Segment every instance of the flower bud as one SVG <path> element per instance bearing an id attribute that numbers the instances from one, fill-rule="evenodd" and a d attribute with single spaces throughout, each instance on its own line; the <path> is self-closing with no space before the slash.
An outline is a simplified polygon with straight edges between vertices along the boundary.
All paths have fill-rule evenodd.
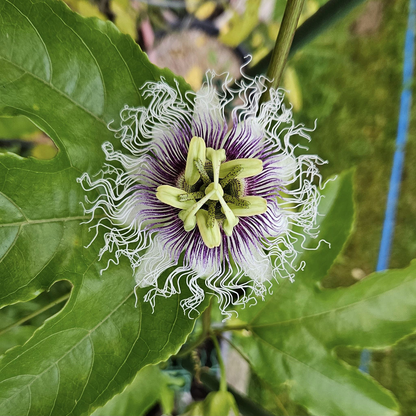
<path id="1" fill-rule="evenodd" d="M 209 393 L 204 402 L 204 411 L 203 416 L 229 416 L 231 409 L 235 416 L 239 416 L 239 411 L 233 395 L 229 392 L 225 391 L 217 391 Z"/>
<path id="2" fill-rule="evenodd" d="M 200 401 L 192 403 L 189 407 L 188 410 L 183 416 L 203 416 L 205 415 L 204 410 L 204 402 Z"/>

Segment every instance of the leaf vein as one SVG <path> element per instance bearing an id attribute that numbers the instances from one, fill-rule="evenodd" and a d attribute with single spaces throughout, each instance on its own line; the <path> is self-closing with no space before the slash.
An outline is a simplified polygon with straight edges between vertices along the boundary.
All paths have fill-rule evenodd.
<path id="1" fill-rule="evenodd" d="M 37 29 L 33 24 L 29 17 L 24 14 L 19 8 L 8 0 L 6 0 L 9 4 L 17 10 L 29 23 L 37 35 L 43 46 L 45 50 L 47 58 L 49 62 L 49 67 L 50 71 L 49 80 L 50 82 L 52 75 L 52 68 L 53 68 L 49 53 L 45 43 L 44 43 L 43 39 Z M 23 68 L 20 69 L 24 70 Z M 33 1 L 32 4 L 33 6 Z"/>
<path id="2" fill-rule="evenodd" d="M 372 296 L 361 298 L 357 301 L 340 307 L 329 310 L 325 310 L 314 314 L 295 318 L 284 321 L 282 321 L 271 323 L 259 325 L 255 325 L 249 324 L 252 329 L 277 326 L 285 324 L 300 321 L 298 322 L 308 319 L 316 318 L 316 317 L 335 312 L 347 309 L 355 306 L 359 304 L 385 295 L 391 291 L 395 290 L 399 287 L 410 283 L 414 283 L 414 281 L 410 280 L 408 281 L 400 282 L 398 285 L 391 288 L 390 289 Z"/>

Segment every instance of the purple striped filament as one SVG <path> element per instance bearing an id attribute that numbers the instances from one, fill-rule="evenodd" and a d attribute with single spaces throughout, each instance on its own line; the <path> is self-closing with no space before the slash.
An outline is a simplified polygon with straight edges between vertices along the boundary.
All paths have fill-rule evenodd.
<path id="1" fill-rule="evenodd" d="M 189 313 L 196 310 L 208 292 L 217 296 L 221 311 L 227 317 L 231 316 L 230 306 L 256 302 L 259 297 L 264 299 L 274 280 L 288 278 L 293 281 L 295 272 L 304 265 L 297 260 L 298 250 L 306 238 L 317 236 L 317 208 L 320 198 L 319 188 L 321 180 L 317 166 L 326 162 L 316 156 L 305 154 L 306 147 L 301 142 L 310 140 L 307 129 L 294 123 L 290 109 L 283 104 L 284 94 L 282 90 L 270 90 L 270 101 L 260 105 L 259 100 L 266 88 L 263 77 L 245 78 L 232 89 L 228 77 L 224 82 L 220 93 L 213 88 L 216 73 L 208 72 L 206 84 L 196 93 L 181 94 L 178 86 L 172 87 L 164 81 L 147 83 L 143 88 L 144 96 L 152 99 L 148 107 L 131 108 L 127 106 L 121 111 L 121 126 L 114 130 L 116 139 L 121 141 L 123 151 L 115 150 L 109 141 L 103 144 L 107 162 L 98 177 L 85 173 L 78 179 L 85 191 L 99 190 L 99 197 L 93 201 L 87 201 L 86 214 L 91 214 L 91 222 L 100 210 L 100 219 L 90 228 L 95 230 L 95 237 L 102 230 L 104 234 L 104 244 L 99 255 L 110 254 L 105 270 L 113 263 L 118 264 L 120 256 L 126 256 L 130 261 L 138 288 L 149 287 L 146 298 L 154 308 L 157 295 L 167 297 L 180 292 L 179 280 L 185 280 L 193 295 L 181 301 L 181 306 Z M 228 121 L 224 107 L 238 96 L 241 103 L 234 108 Z"/>

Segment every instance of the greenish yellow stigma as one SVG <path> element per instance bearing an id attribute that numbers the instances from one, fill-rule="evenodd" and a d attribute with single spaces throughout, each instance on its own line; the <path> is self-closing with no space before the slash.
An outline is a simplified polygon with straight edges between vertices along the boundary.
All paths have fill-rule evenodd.
<path id="1" fill-rule="evenodd" d="M 226 156 L 224 149 L 215 150 L 206 146 L 205 141 L 199 137 L 193 137 L 190 143 L 184 175 L 185 183 L 182 189 L 166 185 L 158 186 L 156 196 L 162 202 L 180 209 L 179 217 L 183 222 L 185 230 L 189 232 L 197 225 L 205 245 L 210 248 L 218 247 L 221 243 L 220 222 L 226 235 L 231 236 L 234 228 L 238 223 L 238 217 L 258 215 L 267 211 L 267 203 L 264 198 L 253 196 L 242 196 L 242 184 L 240 179 L 247 178 L 258 174 L 263 170 L 262 161 L 254 158 L 242 159 L 237 159 L 225 162 Z"/>

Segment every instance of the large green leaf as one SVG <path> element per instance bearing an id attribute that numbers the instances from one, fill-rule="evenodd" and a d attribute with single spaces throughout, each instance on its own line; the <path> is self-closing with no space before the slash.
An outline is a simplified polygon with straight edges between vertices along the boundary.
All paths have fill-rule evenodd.
<path id="1" fill-rule="evenodd" d="M 79 224 L 85 219 L 80 202 L 84 200 L 84 193 L 75 179 L 86 171 L 94 175 L 101 167 L 105 158 L 100 145 L 108 139 L 118 146 L 107 126 L 112 119 L 118 120 L 119 111 L 126 104 L 133 106 L 146 105 L 138 90 L 147 81 L 157 80 L 162 76 L 173 85 L 173 74 L 152 65 L 131 38 L 118 32 L 113 24 L 95 19 L 85 19 L 72 12 L 62 2 L 54 0 L 0 0 L 0 115 L 24 115 L 50 136 L 59 148 L 59 154 L 51 161 L 26 159 L 10 154 L 0 154 L 0 306 L 31 300 L 59 279 L 69 280 L 73 286 L 70 299 L 61 312 L 45 323 L 24 346 L 11 349 L 0 362 L 0 415 L 78 415 L 93 411 L 123 389 L 145 365 L 165 360 L 179 349 L 192 329 L 194 322 L 184 315 L 179 305 L 179 295 L 157 302 L 154 315 L 139 291 L 139 303 L 135 308 L 132 271 L 127 261 L 122 260 L 118 266 L 112 266 L 101 276 L 98 272 L 106 265 L 96 260 L 102 242 L 101 235 L 88 249 L 84 248 L 91 240 L 87 225 Z M 183 91 L 189 88 L 183 81 L 178 80 Z"/>
<path id="2" fill-rule="evenodd" d="M 21 345 L 25 343 L 30 337 L 33 333 L 37 327 L 30 325 L 21 325 L 16 327 L 9 330 L 8 336 L 0 336 L 0 355 L 17 345 Z M 3 313 L 0 317 L 3 323 L 4 321 L 14 323 L 4 319 Z"/>
<path id="3" fill-rule="evenodd" d="M 352 181 L 350 173 L 342 175 L 327 187 L 320 211 L 325 215 L 321 221 L 321 238 L 331 243 L 331 248 L 322 243 L 318 250 L 306 251 L 302 257 L 306 262 L 305 272 L 298 274 L 296 283 L 283 282 L 276 288 L 273 296 L 254 307 L 243 310 L 239 317 L 249 327 L 252 337 L 242 336 L 235 337 L 235 342 L 247 356 L 255 373 L 277 390 L 286 390 L 293 400 L 306 407 L 314 414 L 339 416 L 370 415 L 378 416 L 396 414 L 397 405 L 393 397 L 368 376 L 338 360 L 333 351 L 334 347 L 344 345 L 375 348 L 390 345 L 416 328 L 416 311 L 413 300 L 416 290 L 416 264 L 403 271 L 392 271 L 370 277 L 352 287 L 333 290 L 324 290 L 317 284 L 325 275 L 340 251 L 351 228 L 353 220 Z"/>
<path id="4" fill-rule="evenodd" d="M 170 377 L 162 372 L 157 366 L 148 366 L 140 371 L 132 383 L 120 394 L 116 396 L 103 407 L 96 410 L 91 416 L 142 416 L 155 404 L 162 401 L 162 394 L 169 390 Z"/>

